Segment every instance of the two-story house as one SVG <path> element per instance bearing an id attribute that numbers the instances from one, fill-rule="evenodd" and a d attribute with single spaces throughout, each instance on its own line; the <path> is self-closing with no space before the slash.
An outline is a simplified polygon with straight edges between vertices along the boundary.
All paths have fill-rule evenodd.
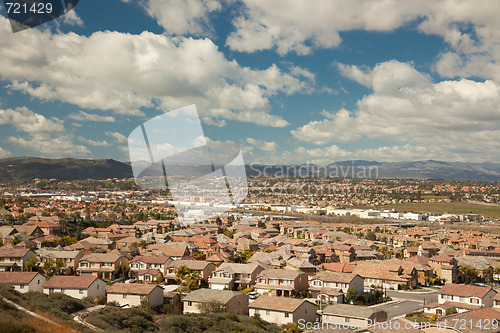
<path id="1" fill-rule="evenodd" d="M 480 309 L 482 307 L 492 307 L 494 304 L 494 298 L 497 293 L 495 290 L 488 286 L 463 285 L 459 284 L 446 284 L 438 292 L 438 303 L 425 304 L 424 313 L 429 314 L 444 315 L 449 308 L 454 313 L 462 313 L 467 311 Z"/>
<path id="2" fill-rule="evenodd" d="M 167 284 L 176 284 L 176 273 L 178 269 L 182 266 L 186 267 L 189 275 L 195 274 L 199 274 L 200 279 L 207 282 L 212 273 L 216 268 L 215 264 L 211 262 L 198 260 L 175 260 L 168 265 L 166 273 L 164 277 Z"/>
<path id="3" fill-rule="evenodd" d="M 360 275 L 351 273 L 346 273 L 326 271 L 321 271 L 309 278 L 309 290 L 311 293 L 311 297 L 317 298 L 317 302 L 330 304 L 339 303 L 343 303 L 344 297 L 350 288 L 354 288 L 356 291 L 356 295 L 361 295 L 364 290 L 364 280 Z"/>
<path id="4" fill-rule="evenodd" d="M 434 268 L 436 276 L 442 280 L 448 283 L 452 283 L 457 281 L 458 271 L 458 265 L 457 261 L 454 257 L 448 256 L 439 255 L 430 257 L 428 261 L 428 265 Z"/>
<path id="5" fill-rule="evenodd" d="M 411 272 L 405 272 L 403 267 L 396 265 L 387 265 L 382 261 L 364 261 L 358 263 L 353 270 L 353 273 L 358 274 L 364 278 L 364 287 L 366 291 L 373 287 L 377 288 L 394 289 L 398 289 L 400 285 L 406 285 L 410 287 L 416 286 L 418 277 L 417 271 L 413 268 Z"/>
<path id="6" fill-rule="evenodd" d="M 272 296 L 262 295 L 249 305 L 249 316 L 259 315 L 264 320 L 279 325 L 285 325 L 291 323 L 296 323 L 300 321 L 313 323 L 317 320 L 316 305 L 311 301 L 304 299 L 287 298 Z"/>
<path id="7" fill-rule="evenodd" d="M 303 272 L 291 269 L 268 269 L 259 273 L 257 277 L 257 282 L 255 285 L 255 290 L 261 294 L 266 293 L 277 296 L 290 296 L 301 293 L 306 292 L 308 288 L 308 275 Z"/>
<path id="8" fill-rule="evenodd" d="M 159 270 L 164 277 L 167 271 L 167 266 L 173 262 L 171 258 L 167 256 L 136 256 L 131 260 L 129 264 L 130 268 L 130 275 L 135 276 L 141 273 L 141 271 L 153 269 Z"/>
<path id="9" fill-rule="evenodd" d="M 48 260 L 52 260 L 55 262 L 60 261 L 64 263 L 63 267 L 56 273 L 63 273 L 69 275 L 75 273 L 79 265 L 79 261 L 83 256 L 83 252 L 75 250 L 73 251 L 47 250 L 47 248 L 42 248 L 37 251 L 37 256 L 39 260 L 42 264 Z"/>
<path id="10" fill-rule="evenodd" d="M 211 289 L 216 289 L 221 290 L 226 289 L 231 290 L 238 287 L 247 288 L 254 285 L 258 274 L 264 270 L 264 267 L 259 264 L 223 263 L 214 271 L 208 281 Z"/>
<path id="11" fill-rule="evenodd" d="M 62 293 L 68 296 L 79 299 L 87 298 L 103 300 L 106 294 L 105 289 L 106 285 L 104 281 L 94 276 L 87 275 L 83 276 L 64 276 L 60 275 L 58 276 L 54 276 L 43 285 L 43 291 L 45 294 Z"/>
<path id="12" fill-rule="evenodd" d="M 21 271 L 25 266 L 28 260 L 36 257 L 36 254 L 32 250 L 20 247 L 15 247 L 10 245 L 6 245 L 0 248 L 0 271 Z"/>
<path id="13" fill-rule="evenodd" d="M 121 269 L 121 265 L 128 264 L 128 259 L 124 256 L 117 252 L 110 252 L 108 253 L 94 253 L 83 256 L 80 260 L 79 266 L 77 270 L 80 275 L 91 274 L 100 278 L 110 280 L 122 274 Z"/>

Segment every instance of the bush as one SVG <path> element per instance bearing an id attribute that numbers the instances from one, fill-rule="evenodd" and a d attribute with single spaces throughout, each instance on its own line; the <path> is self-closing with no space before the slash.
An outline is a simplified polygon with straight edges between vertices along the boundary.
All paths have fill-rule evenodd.
<path id="1" fill-rule="evenodd" d="M 113 307 L 106 307 L 101 310 L 90 313 L 85 320 L 89 323 L 106 331 L 119 330 L 126 332 L 154 332 L 158 330 L 158 327 L 154 324 L 152 316 L 148 313 L 142 310 L 133 308 L 129 309 L 124 309 Z"/>

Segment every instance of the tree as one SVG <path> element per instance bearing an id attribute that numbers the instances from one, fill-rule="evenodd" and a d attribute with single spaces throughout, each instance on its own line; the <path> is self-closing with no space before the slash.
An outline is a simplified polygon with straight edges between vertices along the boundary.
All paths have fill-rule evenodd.
<path id="1" fill-rule="evenodd" d="M 186 277 L 189 273 L 189 272 L 188 268 L 184 265 L 181 265 L 176 271 L 175 279 L 177 282 L 179 286 L 179 288 Z"/>
<path id="2" fill-rule="evenodd" d="M 471 284 L 477 277 L 478 275 L 478 273 L 476 270 L 469 266 L 465 265 L 460 268 L 460 270 L 465 276 L 469 278 Z"/>
<path id="3" fill-rule="evenodd" d="M 30 272 L 38 269 L 38 264 L 36 258 L 32 258 L 28 260 L 27 261 L 25 265 L 24 270 Z"/>
<path id="4" fill-rule="evenodd" d="M 348 301 L 354 301 L 354 300 L 357 295 L 357 289 L 356 291 L 355 287 L 350 287 L 347 292 L 346 295 L 347 302 Z"/>
<path id="5" fill-rule="evenodd" d="M 217 301 L 211 301 L 207 302 L 203 302 L 198 305 L 198 307 L 201 313 L 219 313 L 226 312 L 227 310 L 227 306 Z"/>
<path id="6" fill-rule="evenodd" d="M 45 261 L 43 265 L 43 269 L 45 273 L 48 278 L 53 276 L 55 272 L 55 263 L 53 259 L 49 259 Z"/>
<path id="7" fill-rule="evenodd" d="M 371 231 L 369 231 L 368 233 L 367 231 L 366 238 L 367 240 L 376 241 L 377 239 L 375 232 Z"/>
<path id="8" fill-rule="evenodd" d="M 55 263 L 55 268 L 54 266 L 55 272 L 55 274 L 59 274 L 62 269 L 66 266 L 64 261 L 61 259 L 57 259 Z"/>

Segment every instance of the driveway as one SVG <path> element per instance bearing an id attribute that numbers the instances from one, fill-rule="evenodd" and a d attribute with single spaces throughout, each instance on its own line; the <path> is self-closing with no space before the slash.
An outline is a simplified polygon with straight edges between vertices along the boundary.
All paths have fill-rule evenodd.
<path id="1" fill-rule="evenodd" d="M 424 303 L 428 304 L 430 303 L 437 302 L 437 290 L 433 290 L 424 292 L 408 292 L 392 290 L 386 290 L 386 295 L 394 299 L 405 300 L 409 300 Z"/>

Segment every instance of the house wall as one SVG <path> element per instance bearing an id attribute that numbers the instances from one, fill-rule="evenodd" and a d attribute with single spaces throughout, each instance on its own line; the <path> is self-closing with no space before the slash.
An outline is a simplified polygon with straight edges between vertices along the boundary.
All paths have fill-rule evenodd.
<path id="1" fill-rule="evenodd" d="M 43 285 L 46 281 L 46 279 L 43 275 L 39 274 L 37 274 L 34 279 L 30 282 L 27 289 L 30 291 L 44 292 L 43 291 Z"/>
<path id="2" fill-rule="evenodd" d="M 316 313 L 316 305 L 308 302 L 304 302 L 303 304 L 292 313 L 290 312 L 286 312 L 270 310 L 266 310 L 251 308 L 249 310 L 249 316 L 254 316 L 257 312 L 263 320 L 280 325 L 290 323 L 297 322 L 302 319 L 306 322 L 314 322 L 317 316 Z"/>

